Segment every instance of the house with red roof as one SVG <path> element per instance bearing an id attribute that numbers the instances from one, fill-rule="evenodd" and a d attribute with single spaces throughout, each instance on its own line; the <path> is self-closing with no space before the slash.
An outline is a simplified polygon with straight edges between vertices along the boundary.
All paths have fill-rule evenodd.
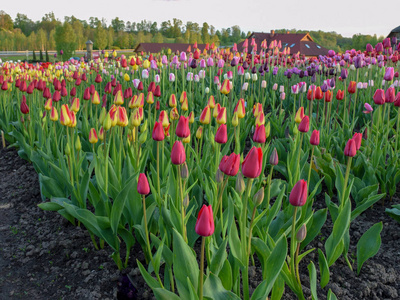
<path id="1" fill-rule="evenodd" d="M 292 33 L 288 32 L 284 33 L 276 33 L 272 29 L 270 33 L 258 32 L 253 32 L 247 37 L 249 44 L 254 37 L 259 52 L 261 48 L 261 44 L 265 39 L 268 47 L 272 41 L 281 42 L 281 52 L 285 48 L 289 48 L 291 54 L 298 53 L 307 57 L 317 57 L 320 55 L 325 55 L 328 53 L 328 49 L 324 48 L 313 40 L 309 33 Z M 237 45 L 240 52 L 242 50 L 244 41 Z"/>

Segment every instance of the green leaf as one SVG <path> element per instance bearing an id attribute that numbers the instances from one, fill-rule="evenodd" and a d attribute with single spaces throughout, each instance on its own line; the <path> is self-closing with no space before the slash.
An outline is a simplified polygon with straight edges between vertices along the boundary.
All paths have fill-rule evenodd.
<path id="1" fill-rule="evenodd" d="M 282 236 L 275 246 L 268 258 L 266 263 L 266 267 L 267 267 L 269 271 L 266 275 L 265 279 L 255 290 L 250 300 L 259 300 L 267 298 L 284 264 L 287 253 L 287 244 L 286 237 Z"/>
<path id="2" fill-rule="evenodd" d="M 312 215 L 312 219 L 307 224 L 307 234 L 305 239 L 301 244 L 300 250 L 304 249 L 320 232 L 323 225 L 324 225 L 327 218 L 327 209 L 321 209 L 316 212 Z"/>
<path id="3" fill-rule="evenodd" d="M 312 298 L 313 300 L 317 300 L 318 299 L 317 294 L 317 280 L 316 269 L 314 263 L 311 261 L 307 268 L 308 268 L 310 280 L 310 286 Z"/>
<path id="4" fill-rule="evenodd" d="M 323 288 L 329 283 L 330 277 L 328 262 L 327 261 L 324 254 L 321 249 L 318 249 L 318 253 L 319 255 L 318 259 L 319 263 L 320 275 L 321 279 L 320 280 L 320 284 L 321 288 Z"/>
<path id="5" fill-rule="evenodd" d="M 285 281 L 283 278 L 283 276 L 279 275 L 276 280 L 272 290 L 271 296 L 271 300 L 279 300 L 282 298 L 285 288 Z"/>
<path id="6" fill-rule="evenodd" d="M 210 266 L 209 267 L 211 272 L 218 276 L 218 275 L 224 264 L 224 260 L 225 262 L 227 258 L 226 248 L 228 240 L 226 238 L 221 244 L 218 250 L 214 256 L 212 257 Z"/>
<path id="7" fill-rule="evenodd" d="M 137 260 L 137 263 L 140 271 L 144 279 L 149 287 L 155 292 L 155 288 L 156 289 L 161 287 L 159 282 L 149 274 L 139 260 Z M 178 299 L 180 298 L 176 296 Z M 172 299 L 174 298 L 170 298 L 168 299 Z M 161 299 L 163 299 L 162 297 Z"/>
<path id="8" fill-rule="evenodd" d="M 176 283 L 180 296 L 184 299 L 190 299 L 190 294 L 189 289 L 187 285 L 187 276 L 190 280 L 194 285 L 195 289 L 197 290 L 198 283 L 199 269 L 195 256 L 192 249 L 187 245 L 180 234 L 173 228 L 173 256 L 173 269 L 176 281 Z"/>
<path id="9" fill-rule="evenodd" d="M 239 262 L 243 265 L 242 260 L 241 244 L 240 241 L 237 230 L 236 223 L 232 223 L 231 229 L 229 234 L 228 237 L 230 248 L 230 250 L 232 254 L 237 260 Z"/>
<path id="10" fill-rule="evenodd" d="M 157 300 L 183 300 L 175 294 L 165 289 L 160 288 L 156 288 L 154 289 L 153 290 L 154 294 Z"/>
<path id="11" fill-rule="evenodd" d="M 110 219 L 112 231 L 116 234 L 120 220 L 125 204 L 128 195 L 131 189 L 134 185 L 132 184 L 134 180 L 137 177 L 132 177 L 125 185 L 121 192 L 119 193 L 114 202 L 112 207 Z"/>
<path id="12" fill-rule="evenodd" d="M 342 211 L 339 214 L 334 224 L 333 229 L 331 234 L 326 241 L 325 245 L 325 249 L 327 256 L 328 265 L 331 266 L 335 262 L 338 257 L 337 252 L 338 254 L 338 248 L 343 239 L 345 233 L 349 228 L 350 223 L 351 205 L 349 199 L 345 204 Z"/>
<path id="13" fill-rule="evenodd" d="M 53 197 L 65 197 L 67 196 L 56 180 L 52 178 L 46 176 L 39 173 L 39 179 L 41 194 L 47 198 L 50 199 Z"/>
<path id="14" fill-rule="evenodd" d="M 380 222 L 375 224 L 369 229 L 364 233 L 357 244 L 357 274 L 359 275 L 361 269 L 364 262 L 375 255 L 378 252 L 381 245 L 381 240 L 380 233 L 383 227 L 382 222 Z"/>
<path id="15" fill-rule="evenodd" d="M 351 221 L 352 221 L 364 211 L 370 207 L 385 196 L 387 195 L 383 193 L 381 194 L 370 196 L 364 201 L 360 203 L 359 204 L 352 212 L 351 215 Z"/>
<path id="16" fill-rule="evenodd" d="M 397 208 L 392 206 L 394 208 L 390 209 L 386 208 L 385 212 L 392 218 L 399 223 L 400 223 L 400 209 Z"/>
<path id="17" fill-rule="evenodd" d="M 226 259 L 224 261 L 222 269 L 219 272 L 219 277 L 221 280 L 221 282 L 225 289 L 230 290 L 231 290 L 233 286 L 232 273 L 232 268 L 229 262 L 230 261 Z"/>
<path id="18" fill-rule="evenodd" d="M 338 300 L 336 296 L 331 290 L 330 288 L 327 295 L 327 300 Z"/>
<path id="19" fill-rule="evenodd" d="M 203 289 L 204 296 L 214 300 L 240 300 L 240 298 L 235 294 L 230 291 L 226 290 L 223 286 L 219 277 L 212 273 L 210 273 L 204 284 Z"/>

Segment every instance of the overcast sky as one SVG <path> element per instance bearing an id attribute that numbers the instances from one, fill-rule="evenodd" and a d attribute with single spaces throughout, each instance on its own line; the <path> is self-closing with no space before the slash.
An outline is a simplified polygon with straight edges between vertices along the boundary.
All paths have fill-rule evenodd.
<path id="1" fill-rule="evenodd" d="M 99 0 L 70 0 L 66 1 L 40 0 L 35 1 L 27 0 L 9 1 L 3 0 L 0 9 L 11 15 L 14 20 L 17 13 L 25 14 L 34 21 L 39 20 L 46 13 L 53 11 L 58 19 L 63 21 L 65 16 L 73 15 L 80 19 L 88 20 L 91 16 L 106 19 L 109 25 L 112 18 L 118 17 L 125 21 L 138 22 L 144 19 L 154 21 L 159 25 L 163 21 L 178 18 L 184 22 L 189 21 L 197 22 L 201 26 L 204 21 L 218 29 L 239 25 L 242 31 L 261 31 L 268 32 L 273 29 L 293 29 L 334 31 L 348 37 L 358 33 L 367 34 L 387 35 L 394 28 L 400 25 L 400 0 L 372 1 L 336 0 L 332 1 L 318 0 L 279 0 L 275 1 L 267 0 L 130 0 L 113 0 L 109 1 Z"/>

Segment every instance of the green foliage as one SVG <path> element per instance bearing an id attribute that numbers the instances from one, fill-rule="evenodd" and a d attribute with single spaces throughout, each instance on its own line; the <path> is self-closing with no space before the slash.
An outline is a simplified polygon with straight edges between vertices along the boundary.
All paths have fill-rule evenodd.
<path id="1" fill-rule="evenodd" d="M 64 21 L 64 25 L 56 27 L 55 39 L 57 52 L 61 52 L 59 51 L 61 50 L 65 51 L 63 55 L 67 58 L 71 57 L 74 53 L 77 47 L 76 38 L 74 31 L 72 27 L 69 23 L 65 22 Z"/>

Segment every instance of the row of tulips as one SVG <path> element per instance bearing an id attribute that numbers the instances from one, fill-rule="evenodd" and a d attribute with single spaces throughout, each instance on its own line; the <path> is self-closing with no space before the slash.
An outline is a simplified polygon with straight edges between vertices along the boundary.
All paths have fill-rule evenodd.
<path id="1" fill-rule="evenodd" d="M 293 55 L 265 51 L 254 57 L 246 53 L 220 51 L 216 48 L 202 55 L 198 52 L 160 57 L 104 58 L 87 63 L 74 61 L 58 63 L 44 69 L 37 65 L 4 63 L 0 67 L 0 125 L 7 140 L 19 147 L 19 154 L 32 162 L 38 173 L 43 201 L 38 207 L 59 213 L 71 222 L 88 230 L 95 248 L 111 247 L 114 261 L 120 269 L 137 265 L 157 299 L 250 299 L 281 298 L 287 285 L 300 299 L 305 299 L 300 278 L 300 264 L 305 256 L 315 250 L 309 245 L 317 237 L 329 214 L 334 226 L 322 249 L 318 249 L 319 283 L 323 289 L 330 280 L 329 268 L 342 256 L 351 270 L 355 262 L 349 257 L 351 221 L 388 194 L 393 197 L 400 178 L 397 156 L 400 100 L 397 53 L 377 47 L 364 53 L 353 51 L 340 55 L 330 51 L 328 56 L 309 60 Z M 380 240 L 381 222 L 368 230 L 357 243 L 357 273 L 365 262 L 379 250 L 380 242 L 370 248 L 371 241 Z M 249 264 L 255 264 L 255 256 L 261 265 L 262 283 L 254 289 L 250 289 Z M 313 261 L 308 265 L 312 296 L 316 298 L 316 268 Z M 130 251 L 137 242 L 145 252 L 146 262 L 135 261 Z M 374 87 L 373 82 L 383 82 L 382 89 Z M 328 298 L 334 299 L 333 291 L 327 290 Z M 194 246 L 201 235 L 200 249 Z M 200 254 L 200 267 L 195 256 Z M 125 248 L 125 260 L 120 256 Z"/>

